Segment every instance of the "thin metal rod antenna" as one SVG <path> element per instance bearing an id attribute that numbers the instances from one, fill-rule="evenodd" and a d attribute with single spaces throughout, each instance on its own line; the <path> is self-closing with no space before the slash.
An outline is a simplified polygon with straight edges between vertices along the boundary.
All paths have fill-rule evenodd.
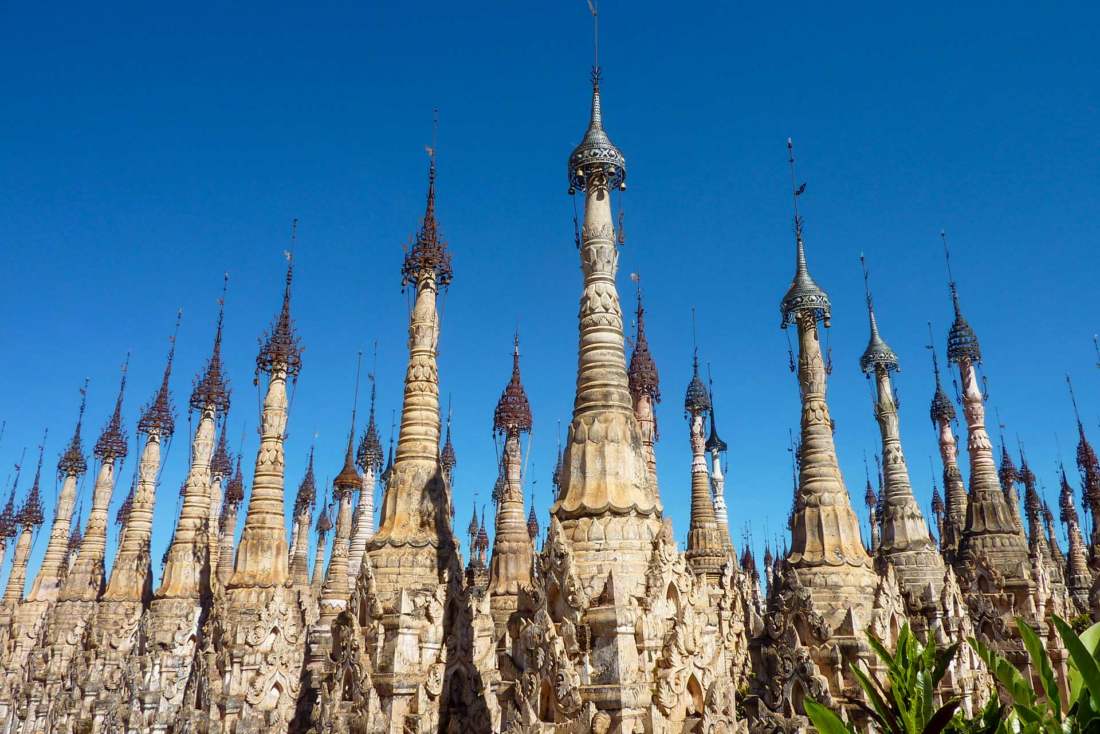
<path id="1" fill-rule="evenodd" d="M 949 285 L 953 288 L 955 284 L 952 272 L 950 260 L 950 253 L 945 230 L 941 229 L 940 234 L 944 252 L 946 269 L 948 277 Z"/>
<path id="2" fill-rule="evenodd" d="M 1065 376 L 1076 420 L 1079 426 L 1081 425 L 1081 420 L 1079 414 L 1078 407 L 1071 379 L 1068 373 Z"/>
<path id="3" fill-rule="evenodd" d="M 1100 369 L 1100 334 L 1094 334 L 1093 336 L 1094 348 L 1096 352 L 1097 356 L 1097 361 L 1096 366 Z"/>
<path id="4" fill-rule="evenodd" d="M 348 440 L 353 440 L 355 428 L 359 393 L 362 356 L 361 349 L 357 354 L 357 363 L 353 399 L 353 408 L 351 416 L 351 439 Z"/>
<path id="5" fill-rule="evenodd" d="M 797 205 L 798 198 L 804 189 L 804 185 L 800 187 L 797 182 L 795 160 L 793 149 L 793 139 L 789 136 L 787 141 L 788 155 L 788 160 L 791 174 L 792 194 L 792 198 L 795 220 L 797 225 L 799 218 L 798 206 Z"/>
<path id="6" fill-rule="evenodd" d="M 598 0 L 588 0 L 588 7 L 593 18 L 594 48 L 594 69 L 599 70 L 599 32 L 598 9 Z"/>
<path id="7" fill-rule="evenodd" d="M 697 328 L 696 326 L 696 310 L 694 304 L 691 308 L 692 327 L 693 349 L 693 356 L 694 362 L 697 366 L 698 358 Z"/>
<path id="8" fill-rule="evenodd" d="M 873 310 L 873 303 L 871 291 L 869 284 L 869 269 L 867 265 L 864 253 L 861 250 L 859 257 L 863 275 L 866 303 L 869 310 Z"/>

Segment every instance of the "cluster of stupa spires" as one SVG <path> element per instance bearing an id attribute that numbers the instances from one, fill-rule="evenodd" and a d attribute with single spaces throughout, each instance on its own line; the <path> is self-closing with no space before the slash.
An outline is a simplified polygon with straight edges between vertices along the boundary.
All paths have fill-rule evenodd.
<path id="1" fill-rule="evenodd" d="M 161 382 L 137 421 L 138 470 L 115 518 L 122 528 L 107 578 L 107 513 L 129 445 L 124 418 L 126 365 L 112 413 L 93 448 L 96 476 L 86 521 L 76 503 L 79 480 L 89 469 L 83 446 L 86 382 L 74 431 L 57 467 L 62 481 L 43 560 L 26 594 L 29 550 L 44 516 L 40 486 L 45 436 L 30 489 L 19 497 L 21 460 L 0 516 L 0 553 L 13 547 L 12 567 L 0 605 L 0 718 L 7 731 L 167 732 L 199 727 L 220 732 L 651 731 L 732 731 L 741 716 L 761 732 L 798 728 L 803 694 L 847 706 L 856 720 L 850 664 L 874 665 L 863 637 L 868 628 L 888 642 L 906 620 L 925 638 L 946 644 L 976 633 L 1010 658 L 1021 659 L 1018 616 L 1048 635 L 1050 615 L 1100 614 L 1100 522 L 1084 538 L 1069 473 L 1060 471 L 1058 507 L 1070 541 L 1065 551 L 1022 447 L 1018 469 L 1002 442 L 1001 468 L 996 467 L 977 370 L 982 354 L 950 278 L 954 320 L 947 339 L 947 364 L 957 368 L 966 427 L 969 490 L 958 460 L 955 405 L 944 390 L 935 348 L 931 420 L 939 432 L 944 494 L 934 489 L 931 528 L 913 495 L 893 381 L 901 360 L 883 338 L 864 265 L 870 337 L 858 366 L 872 382 L 881 443 L 878 491 L 868 477 L 864 500 L 873 516 L 866 544 L 839 466 L 826 393 L 830 364 L 819 330 L 831 322 L 830 298 L 809 273 L 792 143 L 788 142 L 794 210 L 795 276 L 781 303 L 781 327 L 798 333 L 797 373 L 802 405 L 788 543 L 766 546 L 761 576 L 749 544 L 735 550 L 725 484 L 727 446 L 718 433 L 713 383 L 703 379 L 697 350 L 683 401 L 690 449 L 690 520 L 685 551 L 677 549 L 659 492 L 655 450 L 661 392 L 638 285 L 632 353 L 628 361 L 616 277 L 620 239 L 611 215 L 611 193 L 625 188 L 626 160 L 604 131 L 597 69 L 588 130 L 569 158 L 569 192 L 585 196 L 584 226 L 577 235 L 583 272 L 577 386 L 572 418 L 553 472 L 554 502 L 540 548 L 540 517 L 526 503 L 523 437 L 534 428 L 515 335 L 510 376 L 492 415 L 500 454 L 490 514 L 474 504 L 465 569 L 453 523 L 454 449 L 450 416 L 441 431 L 438 292 L 452 282 L 451 258 L 436 217 L 436 161 L 431 155 L 425 213 L 400 271 L 413 300 L 400 424 L 385 456 L 376 422 L 374 374 L 366 428 L 358 434 L 358 373 L 344 452 L 331 486 L 317 486 L 313 448 L 292 503 L 292 527 L 286 528 L 285 436 L 289 419 L 288 385 L 303 372 L 302 350 L 291 314 L 293 261 L 287 267 L 280 311 L 261 343 L 254 376 L 263 396 L 259 446 L 239 542 L 234 542 L 245 497 L 242 458 L 228 451 L 229 384 L 221 361 L 224 292 L 211 352 L 186 405 L 196 421 L 180 510 L 155 590 L 150 545 L 162 452 L 177 427 L 170 387 L 177 338 L 172 336 Z M 989 694 L 989 681 L 976 658 L 963 652 L 937 695 L 959 694 L 973 707 Z M 1082 497 L 1090 518 L 1100 513 L 1100 461 L 1087 438 L 1074 400 Z"/>

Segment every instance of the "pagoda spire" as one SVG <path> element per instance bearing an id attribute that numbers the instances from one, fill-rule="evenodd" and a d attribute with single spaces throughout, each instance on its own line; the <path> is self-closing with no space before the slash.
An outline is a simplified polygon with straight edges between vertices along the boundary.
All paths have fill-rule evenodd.
<path id="1" fill-rule="evenodd" d="M 384 493 L 379 526 L 367 545 L 378 591 L 396 603 L 399 590 L 434 589 L 441 582 L 443 572 L 458 561 L 451 550 L 451 529 L 446 484 L 440 464 L 440 415 L 437 352 L 440 327 L 437 301 L 439 290 L 448 286 L 452 279 L 451 257 L 436 220 L 436 162 L 434 150 L 430 150 L 426 207 L 420 228 L 406 254 L 401 271 L 402 285 L 414 291 L 409 327 L 409 354 L 396 456 Z"/>
<path id="2" fill-rule="evenodd" d="M 16 536 L 16 518 L 15 495 L 18 478 L 22 462 L 22 457 L 16 467 L 16 477 L 9 489 L 7 501 L 0 513 L 0 565 L 2 565 L 6 555 L 9 541 Z"/>
<path id="3" fill-rule="evenodd" d="M 705 417 L 712 409 L 710 394 L 700 377 L 699 370 L 698 350 L 695 346 L 692 367 L 692 377 L 685 393 L 684 410 L 689 427 L 689 440 L 692 453 L 692 460 L 690 469 L 691 507 L 690 522 L 685 557 L 696 575 L 704 575 L 713 580 L 717 579 L 727 558 L 726 547 L 715 515 L 707 466 L 704 432 Z"/>
<path id="4" fill-rule="evenodd" d="M 168 550 L 160 586 L 156 592 L 156 599 L 180 599 L 199 600 L 209 591 L 212 563 L 210 548 L 217 545 L 217 524 L 211 521 L 214 494 L 220 495 L 220 481 L 228 472 L 228 452 L 225 446 L 227 427 L 223 424 L 217 453 L 214 448 L 216 425 L 219 419 L 224 420 L 230 406 L 231 393 L 221 360 L 225 298 L 228 280 L 228 274 L 223 278 L 223 292 L 217 303 L 219 307 L 212 349 L 203 371 L 196 377 L 188 406 L 199 418 L 191 444 L 191 458 L 189 470 L 184 483 L 182 504 L 171 543 Z"/>
<path id="5" fill-rule="evenodd" d="M 296 380 L 302 367 L 301 349 L 290 315 L 291 286 L 293 277 L 293 260 L 289 253 L 281 311 L 273 326 L 263 340 L 257 359 L 257 381 L 260 371 L 268 376 L 262 412 L 260 431 L 261 438 L 256 460 L 252 490 L 240 542 L 237 550 L 235 570 L 228 584 L 229 588 L 259 587 L 264 588 L 282 585 L 288 577 L 287 545 L 284 510 L 284 440 L 288 415 L 287 380 Z"/>
<path id="6" fill-rule="evenodd" d="M 959 544 L 966 526 L 967 511 L 969 499 L 957 461 L 958 447 L 951 427 L 956 417 L 955 407 L 943 388 L 931 326 L 929 321 L 929 343 L 927 347 L 931 354 L 936 386 L 930 407 L 930 417 L 933 426 L 937 431 L 940 454 L 943 467 L 943 480 L 945 496 L 945 507 L 944 524 L 940 539 L 942 552 L 947 562 L 953 564 L 958 552 Z"/>
<path id="7" fill-rule="evenodd" d="M 293 513 L 292 542 L 289 552 L 290 576 L 295 587 L 302 589 L 309 587 L 309 542 L 313 509 L 316 499 L 316 485 L 314 467 L 314 448 L 310 447 L 306 470 L 296 494 Z"/>
<path id="8" fill-rule="evenodd" d="M 119 546 L 108 585 L 102 599 L 112 601 L 143 601 L 151 594 L 152 571 L 148 549 L 151 540 L 153 511 L 163 444 L 171 439 L 175 426 L 169 386 L 182 311 L 177 316 L 160 387 L 151 402 L 144 408 L 138 422 L 138 435 L 144 437 L 144 444 L 138 465 L 138 477 L 120 535 Z"/>
<path id="9" fill-rule="evenodd" d="M 62 485 L 57 500 L 48 543 L 30 592 L 27 597 L 29 601 L 53 602 L 57 599 L 63 576 L 67 571 L 67 549 L 72 529 L 71 523 L 76 497 L 79 478 L 86 472 L 87 466 L 81 439 L 81 429 L 86 406 L 88 381 L 86 378 L 80 392 L 81 397 L 77 420 L 73 435 L 58 463 L 58 473 L 62 478 Z"/>
<path id="10" fill-rule="evenodd" d="M 656 483 L 652 478 L 627 374 L 622 313 L 616 282 L 618 263 L 618 240 L 611 210 L 611 192 L 626 190 L 626 159 L 605 132 L 602 118 L 600 69 L 593 69 L 591 117 L 585 134 L 568 159 L 567 175 L 570 194 L 584 194 L 584 214 L 578 245 L 584 284 L 579 313 L 579 355 L 573 415 L 567 434 L 560 479 L 561 489 L 550 512 L 573 542 L 580 583 L 604 587 L 611 557 L 617 558 L 616 580 L 643 579 L 652 550 L 649 539 L 659 533 L 661 505 Z M 589 542 L 588 529 L 595 517 L 610 537 L 623 538 L 611 548 Z"/>
<path id="11" fill-rule="evenodd" d="M 208 581 L 214 580 L 214 570 L 219 563 L 221 546 L 219 528 L 223 510 L 225 484 L 232 474 L 233 468 L 232 457 L 228 449 L 228 412 L 221 415 L 221 424 L 216 445 L 210 461 L 210 494 L 208 511 L 204 527 L 207 545 Z M 186 481 L 183 489 L 186 494 Z"/>
<path id="12" fill-rule="evenodd" d="M 228 582 L 234 570 L 234 542 L 239 508 L 244 496 L 243 479 L 241 455 L 237 454 L 235 469 L 226 484 L 226 490 L 218 526 L 219 541 L 218 562 L 216 569 L 216 578 L 220 586 L 224 587 Z"/>
<path id="13" fill-rule="evenodd" d="M 1088 565 L 1087 550 L 1081 533 L 1078 514 L 1072 489 L 1069 483 L 1064 465 L 1060 465 L 1060 490 L 1059 497 L 1060 519 L 1065 524 L 1068 538 L 1067 576 L 1067 589 L 1081 613 L 1089 613 L 1089 595 L 1093 580 L 1093 575 Z"/>
<path id="14" fill-rule="evenodd" d="M 328 569 L 325 577 L 320 600 L 320 613 L 323 620 L 333 618 L 346 607 L 352 590 L 348 571 L 352 526 L 352 501 L 354 493 L 362 488 L 362 481 L 356 468 L 354 446 L 362 353 L 358 354 L 349 432 L 343 466 L 333 482 L 333 496 L 336 503 L 336 513 L 335 532 Z M 319 539 L 319 545 L 324 545 Z"/>
<path id="15" fill-rule="evenodd" d="M 522 383 L 520 372 L 519 332 L 514 335 L 511 378 L 504 389 L 494 411 L 493 432 L 504 441 L 502 464 L 503 482 L 495 516 L 495 529 L 489 575 L 489 586 L 491 611 L 498 630 L 503 631 L 510 616 L 517 608 L 520 589 L 530 586 L 533 550 L 525 522 L 520 435 L 531 433 L 533 422 L 529 401 Z"/>
<path id="16" fill-rule="evenodd" d="M 1022 480 L 1022 475 L 1015 465 L 1008 451 L 1004 436 L 1004 424 L 1000 421 L 999 411 L 995 411 L 995 416 L 997 421 L 1001 446 L 1000 465 L 997 472 L 1000 485 L 1005 497 L 1005 501 L 1020 533 L 1025 534 L 1024 526 L 1016 484 Z"/>
<path id="17" fill-rule="evenodd" d="M 655 407 L 660 401 L 659 377 L 656 365 L 650 351 L 645 329 L 645 312 L 640 277 L 635 273 L 631 273 L 631 279 L 636 283 L 636 299 L 634 348 L 630 359 L 628 371 L 628 384 L 633 402 L 634 413 L 639 425 L 650 479 L 656 493 L 656 458 L 654 448 L 659 436 Z"/>
<path id="18" fill-rule="evenodd" d="M 1090 543 L 1090 564 L 1095 574 L 1100 567 L 1100 524 L 1097 520 L 1100 516 L 1100 461 L 1084 430 L 1071 380 L 1067 373 L 1066 379 L 1076 422 L 1078 437 L 1076 452 L 1076 463 L 1081 476 L 1083 500 L 1093 519 Z"/>
<path id="19" fill-rule="evenodd" d="M 860 370 L 875 382 L 875 416 L 880 432 L 883 467 L 883 517 L 879 550 L 882 558 L 893 564 L 900 583 L 911 599 L 921 599 L 928 586 L 932 588 L 934 598 L 938 598 L 943 585 L 944 569 L 943 560 L 931 539 L 927 523 L 913 495 L 909 474 L 901 443 L 898 405 L 891 375 L 900 369 L 900 362 L 896 354 L 881 337 L 877 323 L 866 260 L 861 253 L 860 260 L 863 272 L 870 333 L 868 345 L 860 359 Z"/>
<path id="20" fill-rule="evenodd" d="M 869 557 L 860 539 L 858 522 L 839 468 L 833 436 L 833 424 L 826 400 L 827 367 L 820 343 L 819 322 L 829 327 L 832 309 L 827 294 L 815 282 L 809 272 L 805 252 L 802 221 L 797 205 L 806 185 L 797 183 L 792 141 L 787 140 L 794 207 L 795 273 L 790 286 L 780 305 L 782 328 L 797 327 L 799 348 L 798 377 L 803 407 L 802 411 L 798 493 L 792 525 L 792 544 L 787 561 L 806 586 L 822 586 L 822 594 L 837 583 L 832 579 L 842 572 L 846 584 L 858 586 L 861 594 L 870 594 L 876 581 Z M 831 588 L 828 593 L 835 596 L 837 589 Z"/>
<path id="21" fill-rule="evenodd" d="M 334 527 L 330 513 L 333 508 L 327 495 L 322 501 L 318 510 L 318 519 L 316 523 L 317 541 L 316 539 L 314 562 L 312 573 L 311 587 L 315 596 L 319 596 L 323 589 L 325 574 L 325 562 L 326 543 L 328 534 Z"/>
<path id="22" fill-rule="evenodd" d="M 941 552 L 944 532 L 945 512 L 945 505 L 937 482 L 933 476 L 933 486 L 931 504 L 931 508 L 937 527 L 937 537 L 941 543 Z"/>
<path id="23" fill-rule="evenodd" d="M 356 460 L 357 465 L 362 472 L 359 500 L 355 513 L 349 553 L 348 572 L 353 584 L 358 577 L 368 541 L 375 531 L 375 489 L 383 467 L 384 455 L 376 423 L 376 381 L 374 369 L 367 375 L 371 386 L 369 415 L 367 425 L 357 449 Z M 377 347 L 375 347 L 375 363 L 377 359 Z"/>
<path id="24" fill-rule="evenodd" d="M 864 503 L 868 513 L 870 540 L 869 553 L 877 554 L 881 545 L 880 526 L 877 520 L 877 510 L 879 503 L 879 497 L 872 484 L 865 452 L 863 459 L 865 471 L 865 484 Z"/>
<path id="25" fill-rule="evenodd" d="M 33 483 L 19 511 L 14 518 L 15 525 L 20 528 L 8 581 L 2 600 L 3 610 L 1 615 L 5 618 L 9 618 L 15 607 L 22 599 L 26 579 L 27 565 L 34 535 L 43 522 L 40 484 L 45 442 L 49 431 L 44 431 L 35 472 Z"/>
<path id="26" fill-rule="evenodd" d="M 92 503 L 77 559 L 65 580 L 59 595 L 60 601 L 95 601 L 103 588 L 104 582 L 103 574 L 109 504 L 116 480 L 117 472 L 128 453 L 127 439 L 123 429 L 121 415 L 129 362 L 129 353 L 121 370 L 120 385 L 113 413 L 94 446 L 93 454 L 100 463 L 92 495 Z"/>
<path id="27" fill-rule="evenodd" d="M 954 315 L 954 321 L 949 332 L 947 349 L 948 363 L 957 366 L 962 392 L 962 401 L 967 424 L 967 443 L 970 468 L 970 493 L 966 526 L 960 544 L 958 560 L 968 565 L 983 559 L 1008 578 L 1017 578 L 1019 569 L 1028 567 L 1028 548 L 1000 488 L 990 440 L 985 423 L 984 396 L 979 386 L 976 368 L 981 361 L 981 352 L 976 334 L 963 316 L 959 303 L 958 291 L 950 269 L 950 257 L 945 233 L 941 232 L 943 242 Z"/>
<path id="28" fill-rule="evenodd" d="M 722 456 L 727 450 L 727 444 L 719 437 L 717 429 L 715 394 L 708 364 L 708 384 L 711 400 L 711 407 L 709 413 L 709 433 L 704 447 L 711 459 L 711 473 L 712 495 L 715 517 L 719 527 L 724 544 L 729 552 L 732 548 L 732 542 L 730 536 L 728 517 L 728 510 L 725 498 L 724 487 L 725 480 L 722 464 Z"/>

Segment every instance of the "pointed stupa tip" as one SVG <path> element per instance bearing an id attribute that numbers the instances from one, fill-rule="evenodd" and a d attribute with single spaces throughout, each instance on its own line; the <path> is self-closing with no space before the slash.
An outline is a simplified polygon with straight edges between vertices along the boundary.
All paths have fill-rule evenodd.
<path id="1" fill-rule="evenodd" d="M 946 508 L 938 486 L 934 484 L 931 503 L 932 510 L 937 515 L 943 515 Z"/>
<path id="2" fill-rule="evenodd" d="M 653 403 L 660 403 L 660 396 L 659 377 L 656 365 L 649 348 L 645 328 L 644 316 L 645 312 L 643 304 L 641 289 L 639 285 L 637 296 L 636 317 L 636 327 L 634 349 L 630 359 L 628 371 L 628 382 L 630 391 L 636 401 L 642 395 L 648 395 Z"/>
<path id="3" fill-rule="evenodd" d="M 1001 449 L 1001 459 L 998 473 L 1001 479 L 1003 489 L 1007 492 L 1011 486 L 1017 482 L 1022 480 L 1022 475 L 1017 469 L 1008 451 L 1002 436 Z"/>
<path id="4" fill-rule="evenodd" d="M 870 335 L 868 345 L 861 357 L 859 362 L 861 370 L 868 375 L 874 374 L 880 366 L 888 372 L 898 370 L 900 365 L 897 355 L 882 338 L 879 332 L 872 296 L 869 285 L 869 273 L 862 253 L 860 257 L 864 275 L 866 304 L 868 312 Z"/>
<path id="5" fill-rule="evenodd" d="M 223 518 L 230 508 L 236 509 L 243 500 L 244 495 L 243 484 L 243 475 L 241 463 L 241 457 L 238 455 L 234 472 L 232 476 L 227 483 L 224 502 L 222 509 Z"/>
<path id="6" fill-rule="evenodd" d="M 715 400 L 713 388 L 713 384 L 711 381 L 710 388 L 710 393 L 711 407 L 709 411 L 709 420 L 710 424 L 708 437 L 705 444 L 705 450 L 709 452 L 716 451 L 722 453 L 727 451 L 727 444 L 718 435 L 717 428 Z"/>
<path id="7" fill-rule="evenodd" d="M 781 301 L 780 308 L 782 319 L 780 328 L 786 328 L 797 321 L 798 316 L 803 313 L 808 314 L 816 321 L 823 321 L 827 328 L 831 323 L 831 304 L 827 294 L 814 280 L 809 272 L 805 252 L 803 232 L 803 221 L 798 212 L 797 201 L 805 190 L 805 183 L 798 185 L 795 170 L 795 161 L 793 151 L 793 142 L 789 137 L 787 143 L 792 180 L 792 190 L 794 205 L 794 230 L 796 246 L 796 266 L 791 285 Z"/>
<path id="8" fill-rule="evenodd" d="M 74 553 L 79 547 L 82 541 L 82 535 L 80 527 L 80 518 L 78 517 L 76 522 L 74 523 L 68 539 L 67 548 L 67 553 L 70 554 Z"/>
<path id="9" fill-rule="evenodd" d="M 878 498 L 876 494 L 869 477 L 866 482 L 864 500 L 865 504 L 869 511 L 873 511 L 878 502 Z"/>
<path id="10" fill-rule="evenodd" d="M 531 431 L 533 421 L 529 401 L 521 381 L 519 361 L 519 337 L 517 332 L 514 338 L 513 359 L 513 366 L 511 378 L 503 391 L 494 411 L 493 428 L 495 433 L 508 436 L 517 435 Z"/>
<path id="11" fill-rule="evenodd" d="M 135 489 L 133 482 L 126 496 L 116 512 L 115 521 L 116 526 L 124 527 L 128 521 L 133 504 Z"/>
<path id="12" fill-rule="evenodd" d="M 771 548 L 770 543 L 765 543 L 765 547 L 763 560 L 766 568 L 771 567 L 774 562 L 774 559 Z"/>
<path id="13" fill-rule="evenodd" d="M 946 393 L 943 388 L 934 345 L 929 345 L 932 355 L 935 380 L 935 390 L 930 407 L 930 417 L 934 427 L 938 427 L 940 422 L 949 423 L 956 418 L 956 410 L 953 403 Z"/>
<path id="14" fill-rule="evenodd" d="M 1078 516 L 1074 498 L 1074 494 L 1068 480 L 1064 465 L 1060 465 L 1060 491 L 1059 496 L 1060 518 L 1063 523 L 1078 523 Z"/>
<path id="15" fill-rule="evenodd" d="M 982 358 L 980 346 L 976 334 L 963 315 L 960 308 L 956 284 L 952 281 L 949 285 L 953 302 L 954 318 L 948 337 L 947 355 L 950 364 L 958 364 L 961 360 L 965 360 L 975 365 L 981 363 Z"/>
<path id="16" fill-rule="evenodd" d="M 473 541 L 476 537 L 479 528 L 478 515 L 476 504 L 476 499 L 475 502 L 471 519 L 467 529 L 468 534 Z"/>
<path id="17" fill-rule="evenodd" d="M 487 532 L 486 513 L 483 505 L 480 526 L 477 533 L 477 543 L 479 550 L 487 550 L 489 546 Z"/>
<path id="18" fill-rule="evenodd" d="M 0 515 L 0 542 L 5 541 L 13 537 L 15 533 L 16 520 L 15 497 L 15 493 L 16 487 L 14 482 L 9 492 L 7 501 Z"/>
<path id="19" fill-rule="evenodd" d="M 1021 464 L 1017 475 L 1020 482 L 1024 484 L 1027 492 L 1034 493 L 1036 478 L 1029 466 L 1022 447 L 1020 447 L 1020 454 Z M 1038 503 L 1038 496 L 1036 493 L 1035 500 Z"/>
<path id="20" fill-rule="evenodd" d="M 320 512 L 316 525 L 316 529 L 319 535 L 323 538 L 334 527 L 327 507 L 323 507 Z"/>
<path id="21" fill-rule="evenodd" d="M 538 536 L 540 528 L 534 506 L 534 499 L 532 496 L 532 505 L 527 518 L 527 526 L 528 534 L 533 542 Z"/>
<path id="22" fill-rule="evenodd" d="M 225 478 L 229 476 L 233 469 L 232 460 L 227 447 L 227 420 L 223 420 L 217 444 L 211 460 L 211 472 L 212 476 Z"/>
<path id="23" fill-rule="evenodd" d="M 368 424 L 357 449 L 356 460 L 360 469 L 365 472 L 372 468 L 376 473 L 381 471 L 385 457 L 378 432 L 375 417 L 376 395 L 373 373 L 370 377 L 371 381 L 371 399 Z"/>
<path id="24" fill-rule="evenodd" d="M 586 191 L 590 185 L 623 190 L 626 186 L 626 168 L 625 159 L 621 151 L 613 144 L 603 128 L 600 85 L 601 77 L 600 69 L 596 66 L 592 75 L 592 98 L 590 122 L 582 140 L 573 150 L 569 157 L 568 168 L 569 193 L 573 194 L 577 191 Z"/>
<path id="25" fill-rule="evenodd" d="M 419 283 L 423 279 L 428 278 L 445 287 L 452 283 L 453 275 L 451 256 L 440 232 L 435 212 L 436 182 L 436 168 L 434 150 L 429 149 L 430 157 L 428 191 L 424 218 L 419 229 L 414 238 L 413 245 L 406 253 L 401 272 L 402 278 L 402 287 Z"/>
<path id="26" fill-rule="evenodd" d="M 113 414 L 97 440 L 93 452 L 96 458 L 104 462 L 116 459 L 124 459 L 128 452 L 127 438 L 123 430 L 121 415 L 123 398 L 125 391 L 128 367 L 130 357 L 128 353 L 122 369 L 119 390 Z"/>
<path id="27" fill-rule="evenodd" d="M 289 250 L 286 255 L 288 261 L 281 310 L 270 330 L 261 337 L 261 347 L 256 360 L 257 375 L 261 372 L 270 374 L 280 365 L 290 377 L 296 377 L 300 372 L 302 364 L 301 356 L 302 350 L 299 338 L 295 331 L 290 309 L 293 272 L 293 259 Z"/>
<path id="28" fill-rule="evenodd" d="M 86 379 L 80 391 L 81 400 L 78 417 L 72 437 L 66 449 L 60 458 L 57 466 L 59 474 L 63 476 L 81 476 L 87 471 L 87 462 L 84 455 L 81 434 L 82 423 L 86 407 L 88 380 Z"/>
<path id="29" fill-rule="evenodd" d="M 174 333 L 170 339 L 170 346 L 160 387 L 149 404 L 144 408 L 138 422 L 138 434 L 149 435 L 156 433 L 165 439 L 171 437 L 175 428 L 174 410 L 169 389 L 169 384 L 173 363 L 182 310 L 178 312 Z"/>
<path id="30" fill-rule="evenodd" d="M 449 423 L 448 425 L 444 444 L 440 451 L 440 465 L 445 472 L 451 473 L 457 464 L 457 455 L 451 437 L 451 429 Z"/>
<path id="31" fill-rule="evenodd" d="M 352 447 L 352 441 L 350 437 L 349 438 L 345 459 L 342 469 L 333 481 L 336 499 L 340 499 L 360 488 L 360 477 L 356 469 Z"/>
<path id="32" fill-rule="evenodd" d="M 711 408 L 711 401 L 709 393 L 699 374 L 698 354 L 697 349 L 693 358 L 693 376 L 687 387 L 684 404 L 685 416 L 690 419 L 708 412 Z"/>
<path id="33" fill-rule="evenodd" d="M 561 488 L 561 482 L 563 471 L 563 452 L 559 436 L 557 450 L 557 454 L 554 468 L 552 473 L 551 482 L 555 490 L 556 497 Z"/>
<path id="34" fill-rule="evenodd" d="M 316 489 L 314 471 L 314 450 L 311 446 L 306 471 L 297 491 L 295 502 L 295 514 L 296 516 L 309 512 L 316 498 Z"/>
<path id="35" fill-rule="evenodd" d="M 41 503 L 41 494 L 40 487 L 41 471 L 44 455 L 44 448 L 46 436 L 44 434 L 43 441 L 39 448 L 39 455 L 32 486 L 16 519 L 17 523 L 24 527 L 39 527 L 43 521 L 43 511 Z"/>
<path id="36" fill-rule="evenodd" d="M 223 288 L 223 293 L 219 301 L 219 310 L 213 347 L 210 356 L 202 373 L 196 377 L 189 402 L 190 408 L 199 412 L 211 406 L 215 412 L 224 414 L 229 411 L 231 391 L 221 360 L 221 349 L 224 320 L 225 289 L 228 279 L 228 274 L 226 274 L 226 284 Z"/>

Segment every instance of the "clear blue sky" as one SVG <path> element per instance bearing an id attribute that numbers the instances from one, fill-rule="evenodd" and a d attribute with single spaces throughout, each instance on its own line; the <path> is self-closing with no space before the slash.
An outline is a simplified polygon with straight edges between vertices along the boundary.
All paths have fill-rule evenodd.
<path id="1" fill-rule="evenodd" d="M 315 432 L 319 483 L 337 474 L 345 440 L 356 352 L 379 340 L 379 413 L 385 439 L 391 410 L 400 408 L 408 306 L 399 286 L 402 251 L 422 212 L 432 108 L 439 107 L 439 217 L 454 256 L 455 279 L 445 301 L 439 354 L 442 390 L 454 403 L 458 529 L 467 526 L 473 494 L 486 501 L 496 474 L 490 415 L 510 370 L 511 334 L 518 324 L 523 338 L 523 373 L 536 421 L 529 478 L 545 528 L 557 423 L 569 421 L 575 377 L 578 272 L 564 162 L 587 125 L 591 30 L 584 0 L 529 5 L 491 1 L 475 3 L 239 3 L 167 12 L 144 3 L 11 5 L 4 11 L 0 63 L 6 69 L 0 130 L 3 346 L 1 480 L 27 445 L 28 465 L 47 425 L 47 528 L 56 489 L 51 472 L 73 426 L 81 380 L 90 376 L 87 447 L 110 414 L 121 359 L 134 350 L 124 421 L 130 433 L 157 385 L 177 307 L 185 309 L 173 390 L 180 416 L 156 508 L 153 556 L 158 562 L 170 535 L 188 457 L 186 402 L 192 379 L 208 355 L 223 270 L 230 272 L 225 356 L 234 388 L 233 446 L 242 432 L 249 486 L 259 403 L 251 381 L 258 337 L 277 311 L 290 219 L 301 218 L 293 310 L 306 352 L 289 424 L 287 490 L 294 495 Z M 1100 377 L 1090 337 L 1095 333 L 1100 155 L 1095 4 L 963 6 L 792 4 L 750 8 L 604 0 L 602 30 L 606 128 L 628 158 L 627 241 L 620 260 L 620 293 L 631 303 L 630 271 L 641 272 L 648 296 L 650 341 L 662 375 L 660 487 L 680 539 L 688 525 L 689 449 L 681 402 L 691 360 L 690 308 L 698 307 L 700 354 L 713 368 L 722 435 L 730 445 L 727 495 L 734 534 L 751 524 L 756 541 L 781 532 L 791 496 L 787 435 L 800 413 L 777 307 L 793 270 L 785 139 L 793 135 L 808 190 L 802 201 L 811 271 L 834 299 L 832 404 L 840 459 L 853 496 L 862 497 L 862 456 L 879 446 L 867 385 L 856 364 L 868 337 L 858 253 L 868 254 L 882 332 L 899 354 L 903 437 L 917 497 L 927 509 L 935 444 L 927 413 L 932 384 L 925 322 L 932 320 L 940 353 L 951 317 L 938 232 L 948 230 L 965 312 L 982 340 L 993 407 L 999 408 L 1013 446 L 1018 432 L 1053 501 L 1058 450 L 1071 461 L 1075 431 L 1062 373 L 1073 373 L 1087 425 L 1100 442 Z M 133 473 L 133 448 L 112 503 L 112 518 Z"/>

